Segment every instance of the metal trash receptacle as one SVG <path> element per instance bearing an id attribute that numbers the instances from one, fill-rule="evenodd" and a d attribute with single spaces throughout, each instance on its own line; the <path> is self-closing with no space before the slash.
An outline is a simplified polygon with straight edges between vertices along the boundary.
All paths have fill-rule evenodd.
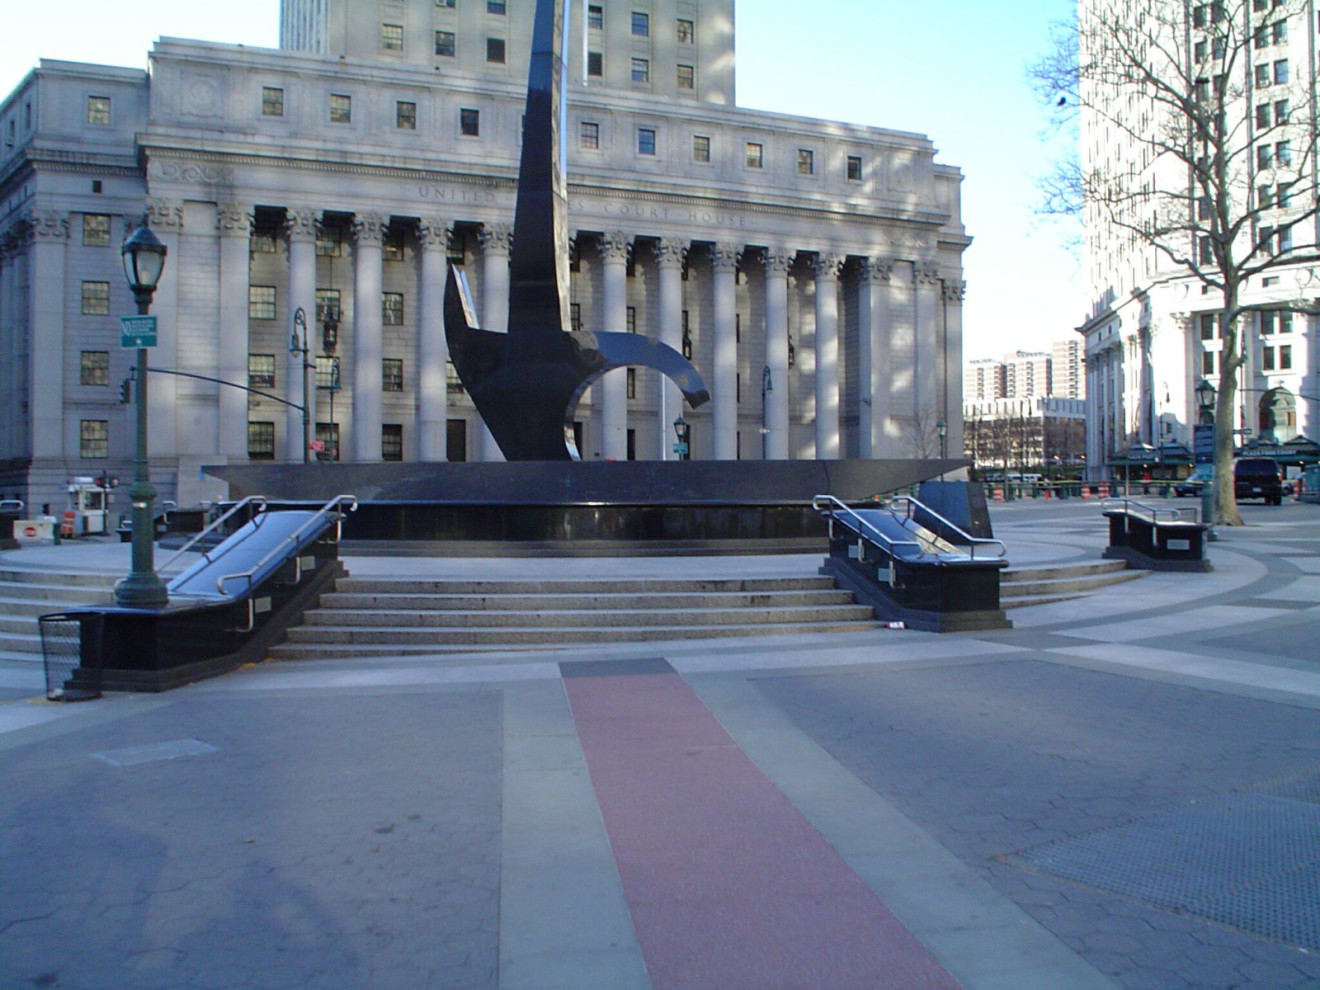
<path id="1" fill-rule="evenodd" d="M 46 684 L 46 698 L 52 701 L 81 701 L 99 698 L 102 693 L 101 653 L 98 641 L 103 617 L 95 613 L 72 613 L 50 613 L 39 618 L 39 622 Z"/>

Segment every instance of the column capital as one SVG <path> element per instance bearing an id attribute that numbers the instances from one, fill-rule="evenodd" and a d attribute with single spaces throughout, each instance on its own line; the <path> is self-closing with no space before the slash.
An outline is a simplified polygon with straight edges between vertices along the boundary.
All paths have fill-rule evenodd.
<path id="1" fill-rule="evenodd" d="M 388 226 L 388 219 L 375 212 L 356 214 L 353 224 L 355 240 L 359 246 L 380 246 L 383 242 Z"/>
<path id="2" fill-rule="evenodd" d="M 741 246 L 732 243 L 722 242 L 711 245 L 710 257 L 713 270 L 717 273 L 735 273 L 741 256 Z"/>
<path id="3" fill-rule="evenodd" d="M 321 215 L 320 211 L 305 206 L 291 207 L 286 210 L 285 228 L 290 241 L 316 241 Z"/>
<path id="4" fill-rule="evenodd" d="M 216 229 L 223 235 L 249 237 L 253 223 L 253 215 L 243 204 L 235 203 L 218 203 L 216 209 Z"/>
<path id="5" fill-rule="evenodd" d="M 796 253 L 784 248 L 771 247 L 766 249 L 761 256 L 761 262 L 767 274 L 786 277 L 796 259 Z"/>
<path id="6" fill-rule="evenodd" d="M 867 257 L 862 260 L 861 273 L 863 281 L 874 283 L 891 281 L 895 262 L 894 258 L 884 257 Z"/>
<path id="7" fill-rule="evenodd" d="M 499 223 L 495 224 L 483 224 L 478 234 L 478 241 L 484 253 L 489 254 L 506 254 L 511 250 L 513 230 L 511 225 Z"/>
<path id="8" fill-rule="evenodd" d="M 418 241 L 425 250 L 431 250 L 435 249 L 448 250 L 449 236 L 452 229 L 452 221 L 441 218 L 431 217 L 422 219 L 417 226 Z"/>
<path id="9" fill-rule="evenodd" d="M 603 262 L 612 264 L 626 263 L 632 244 L 632 240 L 624 231 L 613 231 L 601 234 L 597 240 L 598 248 Z"/>
<path id="10" fill-rule="evenodd" d="M 817 281 L 825 280 L 829 281 L 837 280 L 844 262 L 844 258 L 827 251 L 817 252 L 812 262 L 814 275 Z"/>
<path id="11" fill-rule="evenodd" d="M 946 282 L 943 286 L 943 297 L 945 301 L 960 305 L 965 301 L 966 293 L 966 282 Z"/>
<path id="12" fill-rule="evenodd" d="M 913 269 L 914 279 L 918 285 L 935 285 L 940 284 L 942 280 L 939 268 L 936 264 L 929 262 L 913 262 Z"/>
<path id="13" fill-rule="evenodd" d="M 179 229 L 183 227 L 183 206 L 181 201 L 171 200 L 160 198 L 147 198 L 145 212 L 146 218 L 152 227 L 160 228 Z"/>
<path id="14" fill-rule="evenodd" d="M 50 241 L 67 239 L 69 235 L 69 222 L 66 212 L 49 209 L 35 210 L 27 217 L 27 238 L 31 240 Z"/>
<path id="15" fill-rule="evenodd" d="M 685 263 L 689 248 L 689 241 L 670 238 L 662 238 L 655 243 L 655 251 L 660 269 L 681 269 Z"/>

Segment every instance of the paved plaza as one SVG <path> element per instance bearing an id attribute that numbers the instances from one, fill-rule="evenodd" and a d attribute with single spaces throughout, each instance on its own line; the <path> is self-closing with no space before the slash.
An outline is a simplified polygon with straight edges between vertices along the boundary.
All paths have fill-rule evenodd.
<path id="1" fill-rule="evenodd" d="M 1247 528 L 1220 531 L 1210 574 L 1153 574 L 1069 601 L 1012 610 L 1013 630 L 949 635 L 894 631 L 382 659 L 266 663 L 159 696 L 115 695 L 75 705 L 47 703 L 36 664 L 0 666 L 0 988 L 317 988 L 537 990 L 959 988 L 966 990 L 1272 990 L 1320 986 L 1320 505 L 1244 506 Z M 505 561 L 346 557 L 354 575 L 465 577 L 814 574 L 819 556 Z M 1097 560 L 1106 528 L 1094 501 L 996 504 L 993 523 L 1016 567 Z M 0 565 L 127 572 L 128 547 L 109 543 L 0 553 Z"/>

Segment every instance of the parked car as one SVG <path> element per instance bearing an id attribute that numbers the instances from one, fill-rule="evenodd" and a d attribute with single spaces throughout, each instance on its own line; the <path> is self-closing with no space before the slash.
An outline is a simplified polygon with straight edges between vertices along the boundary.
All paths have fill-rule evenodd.
<path id="1" fill-rule="evenodd" d="M 1175 496 L 1199 496 L 1205 485 L 1211 482 L 1213 476 L 1207 471 L 1203 473 L 1199 468 L 1186 478 L 1175 482 L 1173 486 Z"/>
<path id="2" fill-rule="evenodd" d="M 1283 482 L 1282 473 L 1277 462 L 1271 458 L 1255 457 L 1238 458 L 1234 466 L 1235 493 L 1236 499 L 1260 498 L 1267 504 L 1281 505 L 1283 497 Z"/>

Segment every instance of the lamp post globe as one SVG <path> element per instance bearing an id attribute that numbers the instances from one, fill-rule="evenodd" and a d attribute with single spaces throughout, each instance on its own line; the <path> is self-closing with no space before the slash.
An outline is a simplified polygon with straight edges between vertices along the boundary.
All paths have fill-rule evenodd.
<path id="1" fill-rule="evenodd" d="M 137 352 L 135 475 L 129 493 L 131 504 L 131 567 L 129 576 L 116 587 L 116 600 L 120 605 L 152 607 L 168 604 L 167 588 L 154 569 L 154 499 L 157 493 L 150 483 L 148 451 L 148 388 L 147 347 L 138 347 Z M 164 266 L 167 249 L 148 227 L 145 220 L 125 241 L 121 250 L 126 278 L 134 295 L 139 315 L 147 315 Z"/>

